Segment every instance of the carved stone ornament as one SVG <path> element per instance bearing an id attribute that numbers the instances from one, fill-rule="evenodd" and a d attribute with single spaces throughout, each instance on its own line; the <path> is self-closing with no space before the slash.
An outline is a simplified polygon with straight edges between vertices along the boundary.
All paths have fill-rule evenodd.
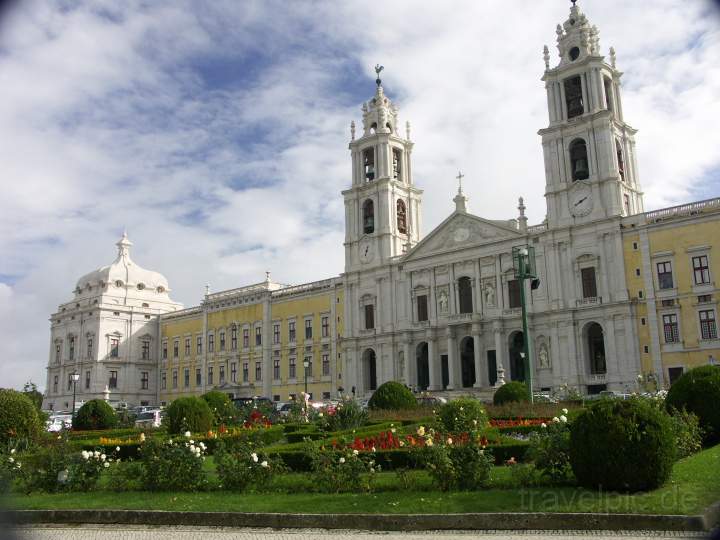
<path id="1" fill-rule="evenodd" d="M 437 298 L 438 312 L 442 314 L 448 313 L 449 307 L 449 292 L 447 286 L 437 287 Z"/>
<path id="2" fill-rule="evenodd" d="M 482 292 L 484 304 L 487 307 L 494 307 L 496 304 L 496 296 L 495 285 L 493 280 L 484 280 L 482 286 Z"/>
<path id="3" fill-rule="evenodd" d="M 537 360 L 538 358 L 538 369 L 548 369 L 551 367 L 551 363 L 548 345 L 543 341 L 538 346 Z"/>

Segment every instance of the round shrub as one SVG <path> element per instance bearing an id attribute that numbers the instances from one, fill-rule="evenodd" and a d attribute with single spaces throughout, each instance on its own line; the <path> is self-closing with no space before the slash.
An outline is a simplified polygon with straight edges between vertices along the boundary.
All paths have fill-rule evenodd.
<path id="1" fill-rule="evenodd" d="M 33 439 L 37 437 L 41 431 L 41 424 L 36 407 L 28 396 L 14 390 L 6 389 L 0 389 L 0 446 L 5 447 L 10 439 L 26 438 Z"/>
<path id="2" fill-rule="evenodd" d="M 720 402 L 720 366 L 707 365 L 689 370 L 680 377 L 671 387 L 665 401 L 668 411 L 675 409 L 679 411 L 685 410 L 695 414 L 699 419 L 701 427 L 704 431 L 706 444 L 713 444 L 720 441 Z"/>
<path id="3" fill-rule="evenodd" d="M 109 429 L 116 426 L 118 420 L 115 412 L 111 406 L 103 400 L 95 399 L 87 402 L 83 404 L 76 414 L 73 420 L 73 429 L 78 430 L 96 430 Z"/>
<path id="4" fill-rule="evenodd" d="M 207 402 L 199 397 L 183 397 L 175 400 L 167 407 L 167 416 L 168 432 L 173 434 L 182 433 L 187 431 L 196 432 L 206 432 L 211 429 L 213 420 L 213 414 Z"/>
<path id="5" fill-rule="evenodd" d="M 488 416 L 483 406 L 478 400 L 471 398 L 460 398 L 442 405 L 438 410 L 436 414 L 440 429 L 445 432 L 452 433 L 463 433 L 482 429 L 486 427 L 488 423 Z"/>
<path id="6" fill-rule="evenodd" d="M 214 425 L 219 425 L 225 423 L 229 423 L 238 412 L 228 395 L 222 392 L 215 390 L 202 394 L 201 398 L 206 401 L 212 412 Z"/>
<path id="7" fill-rule="evenodd" d="M 372 395 L 368 403 L 369 409 L 400 410 L 412 409 L 417 406 L 417 402 L 411 391 L 404 385 L 398 382 L 393 381 L 389 381 L 382 384 Z"/>
<path id="8" fill-rule="evenodd" d="M 643 399 L 625 400 L 602 400 L 580 413 L 570 426 L 570 462 L 576 478 L 582 486 L 617 491 L 643 491 L 657 488 L 668 479 L 676 456 L 674 434 L 669 414 Z"/>
<path id="9" fill-rule="evenodd" d="M 493 397 L 493 405 L 499 405 L 511 402 L 522 402 L 528 400 L 528 394 L 527 387 L 524 383 L 517 381 L 512 381 L 501 386 L 495 393 Z"/>

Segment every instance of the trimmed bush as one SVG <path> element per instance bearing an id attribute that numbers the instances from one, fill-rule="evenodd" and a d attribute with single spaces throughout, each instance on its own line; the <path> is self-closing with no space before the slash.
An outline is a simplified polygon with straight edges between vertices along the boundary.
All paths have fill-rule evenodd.
<path id="1" fill-rule="evenodd" d="M 185 397 L 174 400 L 167 408 L 167 418 L 168 432 L 172 434 L 183 433 L 187 431 L 204 433 L 211 429 L 213 420 L 213 415 L 207 402 L 201 398 L 195 397 Z"/>
<path id="2" fill-rule="evenodd" d="M 602 400 L 580 413 L 570 426 L 570 463 L 579 484 L 586 487 L 617 491 L 643 491 L 657 488 L 668 479 L 676 456 L 674 431 L 669 414 L 641 398 L 628 400 Z"/>
<path id="3" fill-rule="evenodd" d="M 37 410 L 30 398 L 23 393 L 8 389 L 0 389 L 0 444 L 5 448 L 10 440 L 23 438 L 34 439 L 38 437 L 42 429 Z"/>
<path id="4" fill-rule="evenodd" d="M 689 370 L 680 377 L 671 387 L 665 401 L 667 409 L 670 413 L 674 409 L 680 411 L 685 410 L 694 414 L 699 418 L 700 426 L 704 431 L 705 444 L 710 445 L 720 441 L 720 402 L 720 366 L 707 365 Z"/>
<path id="5" fill-rule="evenodd" d="M 114 428 L 117 424 L 117 417 L 115 412 L 109 404 L 103 400 L 96 399 L 89 401 L 82 405 L 73 420 L 73 430 L 101 430 Z"/>
<path id="6" fill-rule="evenodd" d="M 389 381 L 382 384 L 372 395 L 368 403 L 369 408 L 375 410 L 379 409 L 390 410 L 400 410 L 413 409 L 417 407 L 417 402 L 411 391 L 404 385 L 398 382 L 393 381 Z"/>
<path id="7" fill-rule="evenodd" d="M 201 399 L 206 401 L 213 415 L 213 425 L 217 426 L 230 423 L 239 413 L 237 409 L 231 401 L 228 395 L 222 392 L 215 390 L 202 394 Z"/>
<path id="8" fill-rule="evenodd" d="M 454 433 L 461 433 L 484 429 L 488 423 L 488 417 L 483 406 L 478 400 L 471 398 L 460 398 L 442 405 L 437 412 L 438 429 L 445 432 Z"/>
<path id="9" fill-rule="evenodd" d="M 524 402 L 528 401 L 527 394 L 527 387 L 524 383 L 517 381 L 512 381 L 501 386 L 495 393 L 493 397 L 493 405 L 500 405 L 512 402 Z"/>

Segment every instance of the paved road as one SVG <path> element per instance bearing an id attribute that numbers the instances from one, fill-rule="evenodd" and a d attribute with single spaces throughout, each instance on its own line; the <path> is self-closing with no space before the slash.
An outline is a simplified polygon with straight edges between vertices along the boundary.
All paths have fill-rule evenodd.
<path id="1" fill-rule="evenodd" d="M 84 526 L 44 526 L 26 527 L 15 529 L 16 537 L 7 536 L 11 531 L 0 531 L 0 537 L 16 540 L 198 540 L 251 540 L 255 539 L 272 540 L 454 540 L 460 538 L 464 540 L 478 539 L 499 540 L 542 538 L 557 540 L 578 540 L 590 537 L 599 540 L 618 538 L 629 540 L 693 538 L 692 539 L 705 538 L 703 534 L 691 533 L 656 532 L 554 531 L 523 531 L 519 532 L 497 531 L 488 531 L 480 533 L 468 531 L 447 532 L 437 531 L 430 531 L 423 533 L 403 533 L 365 532 L 334 530 L 306 530 L 239 529 L 196 527 L 180 527 L 112 526 L 82 525 Z"/>

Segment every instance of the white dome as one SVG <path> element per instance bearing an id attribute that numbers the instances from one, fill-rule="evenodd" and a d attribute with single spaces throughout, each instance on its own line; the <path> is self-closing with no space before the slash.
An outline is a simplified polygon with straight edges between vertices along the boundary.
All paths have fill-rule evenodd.
<path id="1" fill-rule="evenodd" d="M 167 279 L 160 273 L 144 269 L 132 261 L 128 250 L 132 245 L 125 232 L 122 237 L 116 244 L 118 248 L 118 255 L 114 262 L 109 265 L 100 268 L 81 277 L 77 282 L 75 292 L 82 293 L 107 287 L 108 289 L 119 288 L 133 289 L 146 293 L 166 294 L 169 290 Z"/>

